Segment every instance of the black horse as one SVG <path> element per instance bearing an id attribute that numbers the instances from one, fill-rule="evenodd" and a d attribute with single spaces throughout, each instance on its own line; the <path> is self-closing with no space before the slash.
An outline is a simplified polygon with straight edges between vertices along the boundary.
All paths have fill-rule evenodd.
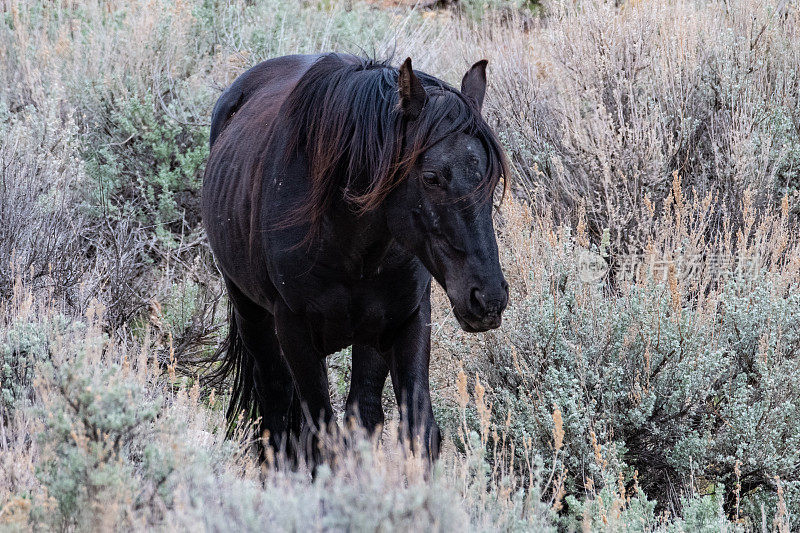
<path id="1" fill-rule="evenodd" d="M 221 96 L 214 109 L 211 130 L 212 148 L 203 183 L 203 216 L 210 243 L 226 283 L 230 302 L 230 330 L 222 373 L 234 375 L 234 388 L 227 416 L 232 424 L 241 410 L 254 419 L 258 416 L 272 446 L 280 449 L 301 432 L 314 436 L 321 424 L 333 424 L 325 357 L 352 344 L 352 378 L 346 412 L 371 432 L 384 421 L 380 395 L 390 373 L 404 426 L 410 438 L 420 438 L 429 457 L 437 456 L 440 437 L 431 406 L 429 387 L 431 274 L 446 291 L 460 326 L 470 333 L 498 327 L 508 299 L 508 287 L 500 268 L 492 218 L 492 194 L 508 167 L 498 141 L 480 114 L 486 86 L 486 61 L 477 62 L 464 76 L 460 92 L 434 77 L 412 70 L 410 58 L 397 70 L 386 63 L 330 53 L 318 56 L 286 56 L 263 62 L 239 77 Z"/>

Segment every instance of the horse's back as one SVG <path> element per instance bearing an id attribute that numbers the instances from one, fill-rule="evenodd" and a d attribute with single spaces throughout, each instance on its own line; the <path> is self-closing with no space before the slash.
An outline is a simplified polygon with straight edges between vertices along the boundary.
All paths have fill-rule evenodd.
<path id="1" fill-rule="evenodd" d="M 253 293 L 261 290 L 263 272 L 254 261 L 258 254 L 253 248 L 258 242 L 251 242 L 251 209 L 255 185 L 261 177 L 263 158 L 271 133 L 272 126 L 283 103 L 303 75 L 319 56 L 305 55 L 291 55 L 268 60 L 253 67 L 238 77 L 217 101 L 212 115 L 211 138 L 211 152 L 204 177 L 202 200 L 203 217 L 210 244 L 223 273 L 247 295 L 256 301 L 262 301 L 266 295 Z"/>

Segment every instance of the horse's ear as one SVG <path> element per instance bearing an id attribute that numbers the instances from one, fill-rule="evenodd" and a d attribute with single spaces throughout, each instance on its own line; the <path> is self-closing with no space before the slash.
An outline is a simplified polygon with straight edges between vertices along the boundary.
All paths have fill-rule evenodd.
<path id="1" fill-rule="evenodd" d="M 409 120 L 414 120 L 418 118 L 427 100 L 427 95 L 424 88 L 412 69 L 412 65 L 411 58 L 407 58 L 400 68 L 398 79 L 399 102 L 403 113 Z"/>
<path id="2" fill-rule="evenodd" d="M 486 74 L 486 68 L 488 61 L 484 59 L 477 62 L 469 69 L 462 79 L 461 88 L 461 93 L 474 102 L 479 112 L 481 110 L 485 94 L 487 81 Z"/>

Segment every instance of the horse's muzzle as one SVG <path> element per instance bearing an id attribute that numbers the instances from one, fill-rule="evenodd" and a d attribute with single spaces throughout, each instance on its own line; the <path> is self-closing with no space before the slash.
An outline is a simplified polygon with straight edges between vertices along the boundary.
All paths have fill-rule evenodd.
<path id="1" fill-rule="evenodd" d="M 463 330 L 469 332 L 481 332 L 498 328 L 502 322 L 502 314 L 508 304 L 508 285 L 504 279 L 495 290 L 476 287 L 471 288 L 468 309 L 460 311 L 454 306 L 454 314 Z"/>

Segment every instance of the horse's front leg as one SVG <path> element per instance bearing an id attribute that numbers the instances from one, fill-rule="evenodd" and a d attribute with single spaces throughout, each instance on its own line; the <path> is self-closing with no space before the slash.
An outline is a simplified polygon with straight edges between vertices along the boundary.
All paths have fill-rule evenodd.
<path id="1" fill-rule="evenodd" d="M 421 442 L 425 454 L 432 460 L 438 457 L 441 438 L 439 428 L 434 419 L 430 396 L 429 381 L 430 343 L 431 327 L 430 286 L 418 310 L 400 330 L 388 354 L 393 385 L 401 415 L 401 422 L 413 448 L 418 438 Z"/>
<path id="2" fill-rule="evenodd" d="M 384 422 L 384 414 L 382 406 L 382 394 L 389 371 L 386 361 L 381 353 L 373 347 L 361 344 L 354 344 L 352 350 L 352 366 L 350 390 L 346 402 L 346 420 L 358 422 L 371 436 Z"/>
<path id="3" fill-rule="evenodd" d="M 301 400 L 302 410 L 306 421 L 299 445 L 301 450 L 315 467 L 320 462 L 319 433 L 323 424 L 328 431 L 335 430 L 334 414 L 330 399 L 325 355 L 314 348 L 312 340 L 312 333 L 306 320 L 301 316 L 294 314 L 284 303 L 277 303 L 275 311 L 275 323 L 278 340 Z"/>

